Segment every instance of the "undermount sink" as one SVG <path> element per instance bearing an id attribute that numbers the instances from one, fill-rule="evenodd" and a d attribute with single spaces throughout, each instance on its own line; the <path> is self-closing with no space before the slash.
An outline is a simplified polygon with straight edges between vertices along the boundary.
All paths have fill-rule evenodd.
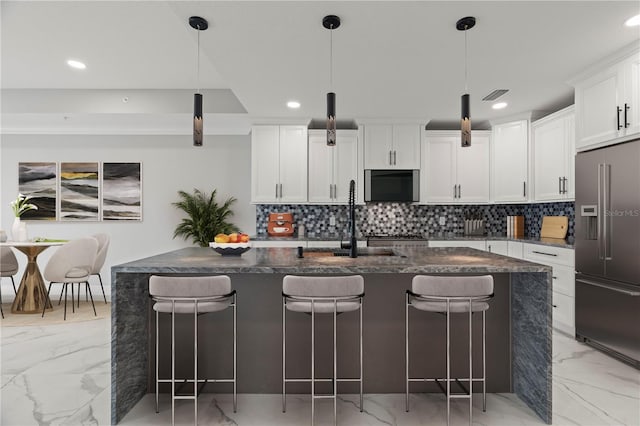
<path id="1" fill-rule="evenodd" d="M 308 249 L 304 251 L 304 257 L 331 257 L 335 256 L 344 257 L 349 257 L 349 249 Z M 357 256 L 398 256 L 392 249 L 379 247 L 363 247 L 357 249 Z"/>

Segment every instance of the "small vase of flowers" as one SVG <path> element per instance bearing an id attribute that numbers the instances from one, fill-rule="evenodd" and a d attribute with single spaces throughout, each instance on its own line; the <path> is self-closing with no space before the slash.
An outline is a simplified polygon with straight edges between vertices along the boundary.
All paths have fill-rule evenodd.
<path id="1" fill-rule="evenodd" d="M 12 227 L 12 237 L 14 241 L 26 241 L 27 237 L 26 224 L 21 221 L 21 215 L 30 210 L 37 210 L 37 206 L 29 202 L 32 197 L 27 195 L 19 194 L 17 198 L 10 203 L 15 217 Z"/>

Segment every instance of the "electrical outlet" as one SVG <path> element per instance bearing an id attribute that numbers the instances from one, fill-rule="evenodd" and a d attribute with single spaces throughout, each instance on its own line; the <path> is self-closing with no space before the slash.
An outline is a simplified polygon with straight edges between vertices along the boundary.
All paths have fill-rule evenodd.
<path id="1" fill-rule="evenodd" d="M 440 226 L 444 226 L 446 223 L 446 217 L 442 216 L 440 216 L 439 219 L 439 224 Z"/>
<path id="2" fill-rule="evenodd" d="M 329 225 L 331 226 L 335 226 L 336 224 L 335 216 L 331 215 L 333 216 L 330 216 L 329 221 Z"/>

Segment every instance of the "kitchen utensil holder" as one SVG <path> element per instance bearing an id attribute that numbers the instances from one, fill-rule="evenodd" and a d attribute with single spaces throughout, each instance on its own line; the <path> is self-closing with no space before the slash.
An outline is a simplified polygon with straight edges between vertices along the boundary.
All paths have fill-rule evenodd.
<path id="1" fill-rule="evenodd" d="M 480 219 L 465 219 L 464 224 L 464 235 L 471 236 L 484 235 L 485 229 L 484 220 Z"/>

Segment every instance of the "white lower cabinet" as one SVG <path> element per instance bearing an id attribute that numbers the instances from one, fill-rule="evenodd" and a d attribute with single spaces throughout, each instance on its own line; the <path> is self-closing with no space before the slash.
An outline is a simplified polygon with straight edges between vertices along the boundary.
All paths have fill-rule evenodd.
<path id="1" fill-rule="evenodd" d="M 502 255 L 509 256 L 508 249 L 508 241 L 502 240 L 486 240 L 486 251 L 497 254 Z"/>
<path id="2" fill-rule="evenodd" d="M 483 239 L 482 241 L 476 240 L 467 241 L 463 240 L 437 240 L 431 241 L 431 239 L 428 243 L 429 247 L 464 247 L 476 249 L 481 250 L 486 250 L 486 243 Z"/>
<path id="3" fill-rule="evenodd" d="M 507 256 L 517 258 L 522 260 L 523 256 L 524 245 L 522 242 L 512 241 L 508 241 L 507 244 Z"/>
<path id="4" fill-rule="evenodd" d="M 524 259 L 543 264 L 552 267 L 553 311 L 552 315 L 554 328 L 575 337 L 575 258 L 573 249 L 555 247 L 532 244 L 524 244 Z"/>

